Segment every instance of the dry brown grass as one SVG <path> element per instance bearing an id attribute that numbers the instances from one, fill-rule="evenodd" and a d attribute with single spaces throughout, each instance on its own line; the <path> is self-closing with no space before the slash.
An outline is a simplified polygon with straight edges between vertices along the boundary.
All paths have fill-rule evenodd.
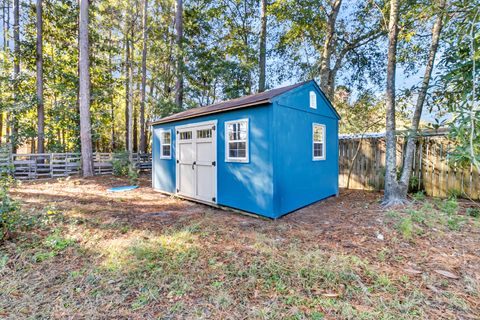
<path id="1" fill-rule="evenodd" d="M 122 193 L 106 193 L 107 187 L 127 183 L 123 179 L 111 177 L 44 181 L 20 184 L 13 191 L 14 197 L 21 201 L 24 212 L 32 217 L 33 227 L 0 247 L 0 318 L 89 318 L 234 319 L 254 318 L 265 319 L 412 319 L 416 318 L 447 319 L 476 319 L 479 313 L 480 254 L 479 249 L 480 231 L 478 219 L 464 217 L 465 204 L 452 216 L 442 213 L 444 202 L 428 200 L 395 212 L 385 213 L 377 202 L 381 194 L 364 192 L 344 191 L 339 197 L 320 202 L 275 221 L 265 221 L 165 196 L 151 190 L 149 177 L 143 176 L 139 190 Z M 447 278 L 433 270 L 445 270 L 457 275 L 458 279 Z M 414 233 L 407 233 L 409 222 Z M 385 239 L 380 241 L 377 234 L 382 234 Z"/>

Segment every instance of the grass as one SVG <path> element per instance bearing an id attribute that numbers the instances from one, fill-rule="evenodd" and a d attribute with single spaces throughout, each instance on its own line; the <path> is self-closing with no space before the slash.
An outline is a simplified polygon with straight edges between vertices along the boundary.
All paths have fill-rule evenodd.
<path id="1" fill-rule="evenodd" d="M 451 198 L 444 200 L 440 199 L 426 200 L 422 197 L 415 195 L 415 205 L 406 208 L 399 212 L 391 211 L 387 213 L 388 217 L 396 221 L 396 226 L 405 240 L 412 240 L 417 236 L 426 233 L 431 233 L 433 229 L 443 232 L 447 229 L 454 231 L 460 231 L 468 221 L 468 215 L 475 218 L 478 217 L 475 213 L 477 208 L 467 208 L 464 215 L 460 214 L 458 202 L 456 198 Z"/>
<path id="2" fill-rule="evenodd" d="M 280 319 L 409 319 L 435 318 L 442 309 L 446 318 L 453 314 L 467 317 L 478 312 L 472 302 L 479 299 L 478 274 L 465 274 L 460 280 L 450 280 L 426 271 L 421 276 L 402 272 L 408 263 L 426 261 L 425 270 L 432 255 L 427 252 L 423 257 L 421 246 L 425 240 L 432 244 L 446 234 L 450 237 L 460 236 L 475 218 L 460 214 L 461 208 L 456 200 L 433 200 L 424 198 L 410 207 L 380 215 L 372 203 L 368 212 L 377 216 L 324 225 L 323 221 L 339 215 L 313 216 L 320 221 L 317 225 L 295 227 L 303 220 L 285 218 L 277 222 L 257 220 L 200 207 L 202 211 L 193 218 L 185 215 L 186 210 L 172 222 L 153 225 L 130 223 L 113 218 L 119 214 L 100 216 L 99 206 L 109 210 L 110 198 L 103 204 L 95 199 L 95 213 L 88 212 L 88 205 L 67 207 L 68 202 L 48 202 L 38 211 L 24 204 L 33 224 L 28 232 L 20 233 L 17 239 L 0 247 L 0 317 L 78 317 L 94 318 L 111 317 L 177 319 L 225 319 L 229 318 Z M 344 249 L 337 244 L 344 240 L 357 244 L 358 250 Z M 381 227 L 386 239 L 380 242 L 373 231 Z M 433 296 L 425 284 L 438 288 L 439 292 Z M 416 241 L 418 250 L 404 250 Z M 328 228 L 338 228 L 343 233 L 328 233 Z M 371 224 L 379 218 L 383 224 Z M 133 200 L 126 197 L 125 204 Z"/>

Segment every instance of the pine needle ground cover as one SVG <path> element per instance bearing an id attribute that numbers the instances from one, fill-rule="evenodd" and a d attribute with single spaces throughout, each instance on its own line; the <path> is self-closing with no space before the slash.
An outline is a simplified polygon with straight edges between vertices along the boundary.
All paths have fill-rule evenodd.
<path id="1" fill-rule="evenodd" d="M 108 193 L 107 188 L 128 183 L 125 179 L 114 177 L 77 178 L 19 183 L 11 192 L 30 222 L 0 245 L 0 318 L 50 318 L 219 319 L 475 319 L 480 313 L 480 248 L 480 224 L 476 205 L 465 201 L 432 199 L 417 195 L 408 207 L 385 211 L 380 206 L 381 193 L 343 190 L 339 197 L 320 202 L 275 221 L 257 219 L 165 196 L 151 190 L 149 177 L 141 176 L 139 189 L 124 193 Z"/>

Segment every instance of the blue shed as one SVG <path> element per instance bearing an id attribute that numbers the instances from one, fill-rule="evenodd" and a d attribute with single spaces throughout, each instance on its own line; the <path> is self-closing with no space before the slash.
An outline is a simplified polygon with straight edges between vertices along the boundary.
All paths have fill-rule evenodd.
<path id="1" fill-rule="evenodd" d="M 271 218 L 276 218 L 322 199 L 338 194 L 338 127 L 339 115 L 315 82 L 312 80 L 207 106 L 191 109 L 166 117 L 151 123 L 153 132 L 152 157 L 152 183 L 155 190 L 178 195 L 205 203 L 229 207 Z"/>

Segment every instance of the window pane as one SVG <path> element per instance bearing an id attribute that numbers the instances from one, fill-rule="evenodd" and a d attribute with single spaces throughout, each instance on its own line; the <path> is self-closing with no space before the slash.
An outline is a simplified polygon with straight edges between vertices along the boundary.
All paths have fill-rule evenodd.
<path id="1" fill-rule="evenodd" d="M 202 130 L 197 130 L 197 138 L 211 138 L 212 134 L 212 133 L 211 129 L 204 129 Z"/>
<path id="2" fill-rule="evenodd" d="M 242 121 L 240 122 L 232 123 L 228 124 L 227 130 L 228 134 L 228 137 L 230 141 L 246 140 L 247 138 L 247 123 L 246 121 Z"/>
<path id="3" fill-rule="evenodd" d="M 246 150 L 244 149 L 239 149 L 237 152 L 237 157 L 241 158 L 245 158 L 246 156 Z"/>
<path id="4" fill-rule="evenodd" d="M 163 145 L 162 148 L 162 155 L 165 156 L 170 156 L 170 145 Z"/>
<path id="5" fill-rule="evenodd" d="M 237 149 L 242 150 L 244 150 L 245 152 L 246 148 L 246 142 L 238 142 L 237 145 Z"/>
<path id="6" fill-rule="evenodd" d="M 170 144 L 171 139 L 171 135 L 170 132 L 163 132 L 162 135 L 162 144 Z"/>
<path id="7" fill-rule="evenodd" d="M 323 155 L 323 144 L 321 143 L 314 143 L 314 157 L 322 157 Z"/>
<path id="8" fill-rule="evenodd" d="M 323 142 L 324 128 L 323 126 L 314 126 L 314 141 L 317 142 Z"/>
<path id="9" fill-rule="evenodd" d="M 186 131 L 184 132 L 180 132 L 180 140 L 188 140 L 192 139 L 192 132 L 190 131 Z"/>
<path id="10" fill-rule="evenodd" d="M 229 146 L 229 157 L 234 158 L 242 158 L 246 157 L 246 142 L 230 142 L 228 146 Z"/>

